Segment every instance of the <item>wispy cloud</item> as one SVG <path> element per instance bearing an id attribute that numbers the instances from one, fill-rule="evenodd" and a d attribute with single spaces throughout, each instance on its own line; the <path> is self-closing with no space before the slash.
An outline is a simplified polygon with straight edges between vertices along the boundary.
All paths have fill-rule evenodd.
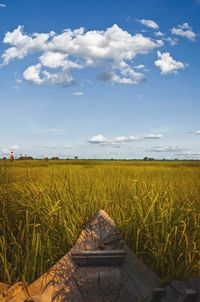
<path id="1" fill-rule="evenodd" d="M 196 35 L 189 24 L 186 22 L 187 23 L 179 24 L 177 28 L 174 27 L 171 29 L 171 33 L 178 36 L 184 37 L 191 41 L 195 41 L 197 35 Z"/>
<path id="2" fill-rule="evenodd" d="M 84 93 L 80 91 L 75 92 L 71 93 L 76 96 L 82 96 Z"/>
<path id="3" fill-rule="evenodd" d="M 171 146 L 165 145 L 165 146 L 163 145 L 159 145 L 161 146 L 157 146 L 151 149 L 151 151 L 156 152 L 173 152 L 182 151 L 183 149 L 183 147 L 181 146 Z"/>
<path id="4" fill-rule="evenodd" d="M 163 135 L 161 134 L 150 134 L 143 137 L 145 139 L 159 139 L 163 138 Z"/>
<path id="5" fill-rule="evenodd" d="M 105 146 L 106 145 L 118 145 L 126 143 L 128 143 L 136 141 L 141 141 L 151 139 L 160 139 L 164 136 L 161 134 L 152 134 L 141 136 L 119 136 L 111 138 L 103 136 L 102 134 L 97 134 L 99 135 L 92 136 L 88 141 L 88 143 L 93 144 Z"/>
<path id="6" fill-rule="evenodd" d="M 42 145 L 36 146 L 36 148 L 41 149 L 70 149 L 72 146 L 70 144 L 62 145 L 53 145 L 46 144 Z"/>
<path id="7" fill-rule="evenodd" d="M 37 132 L 44 132 L 51 133 L 62 132 L 65 130 L 62 128 L 48 128 L 44 129 L 38 129 Z"/>
<path id="8" fill-rule="evenodd" d="M 191 159 L 200 159 L 200 151 L 186 150 L 187 151 L 183 151 L 177 155 L 179 156 L 179 157 Z"/>
<path id="9" fill-rule="evenodd" d="M 163 37 L 164 35 L 165 34 L 160 31 L 158 31 L 154 33 L 156 37 Z"/>
<path id="10" fill-rule="evenodd" d="M 2 3 L 0 3 L 0 8 L 5 8 L 6 6 L 6 4 Z"/>
<path id="11" fill-rule="evenodd" d="M 141 24 L 153 29 L 157 29 L 155 30 L 159 29 L 159 26 L 155 21 L 147 19 L 138 19 L 138 22 L 142 23 Z"/>
<path id="12" fill-rule="evenodd" d="M 130 142 L 139 140 L 139 138 L 135 136 L 120 136 L 112 138 L 106 137 L 100 134 L 93 136 L 88 140 L 88 143 L 92 144 L 103 145 L 113 145 L 117 144 Z"/>

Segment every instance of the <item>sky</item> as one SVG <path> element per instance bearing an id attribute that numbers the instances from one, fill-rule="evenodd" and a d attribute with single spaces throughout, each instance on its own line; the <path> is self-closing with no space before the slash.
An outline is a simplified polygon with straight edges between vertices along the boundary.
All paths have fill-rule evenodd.
<path id="1" fill-rule="evenodd" d="M 21 154 L 39 158 L 57 156 L 61 158 L 93 158 L 140 159 L 147 156 L 159 159 L 200 159 L 200 14 L 200 0 L 103 0 L 99 1 L 89 0 L 50 0 L 46 1 L 32 0 L 0 0 L 0 157 L 7 156 L 12 150 L 17 157 Z"/>

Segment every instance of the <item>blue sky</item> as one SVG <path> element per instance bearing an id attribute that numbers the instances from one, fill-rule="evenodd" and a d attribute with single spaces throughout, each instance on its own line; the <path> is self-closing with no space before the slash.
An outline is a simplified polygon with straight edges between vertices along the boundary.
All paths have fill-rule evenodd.
<path id="1" fill-rule="evenodd" d="M 142 158 L 146 156 L 157 158 L 200 158 L 200 87 L 199 83 L 200 63 L 199 57 L 200 41 L 200 1 L 196 0 L 154 0 L 116 1 L 112 0 L 92 1 L 50 1 L 1 0 L 0 5 L 0 50 L 1 56 L 0 81 L 0 157 L 8 155 L 12 149 L 16 155 L 26 154 L 38 157 L 50 156 L 90 158 Z"/>

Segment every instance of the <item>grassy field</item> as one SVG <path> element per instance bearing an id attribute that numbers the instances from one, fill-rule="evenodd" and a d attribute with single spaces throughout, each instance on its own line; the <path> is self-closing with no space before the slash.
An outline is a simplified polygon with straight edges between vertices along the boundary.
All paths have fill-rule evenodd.
<path id="1" fill-rule="evenodd" d="M 0 281 L 8 283 L 23 279 L 30 282 L 49 268 L 57 260 L 66 253 L 75 242 L 80 232 L 89 218 L 95 214 L 99 209 L 104 209 L 115 221 L 128 245 L 133 252 L 165 280 L 177 278 L 182 279 L 190 279 L 200 274 L 200 161 L 183 162 L 104 161 L 34 161 L 17 161 L 12 162 L 1 160 L 0 165 Z"/>

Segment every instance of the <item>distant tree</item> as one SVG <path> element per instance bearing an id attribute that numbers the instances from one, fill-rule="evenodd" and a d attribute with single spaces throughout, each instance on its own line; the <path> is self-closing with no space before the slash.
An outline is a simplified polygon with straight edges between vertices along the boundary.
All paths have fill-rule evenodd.
<path id="1" fill-rule="evenodd" d="M 8 159 L 4 156 L 3 159 L 4 160 Z"/>
<path id="2" fill-rule="evenodd" d="M 53 157 L 52 156 L 51 160 L 59 160 L 59 157 L 55 157 L 57 156 Z"/>
<path id="3" fill-rule="evenodd" d="M 78 156 L 74 156 L 74 159 L 77 160 L 78 160 Z"/>
<path id="4" fill-rule="evenodd" d="M 144 157 L 143 160 L 146 161 L 148 160 L 148 157 Z"/>
<path id="5" fill-rule="evenodd" d="M 19 156 L 18 160 L 32 160 L 35 159 L 31 156 L 24 155 L 20 154 L 20 158 Z"/>

